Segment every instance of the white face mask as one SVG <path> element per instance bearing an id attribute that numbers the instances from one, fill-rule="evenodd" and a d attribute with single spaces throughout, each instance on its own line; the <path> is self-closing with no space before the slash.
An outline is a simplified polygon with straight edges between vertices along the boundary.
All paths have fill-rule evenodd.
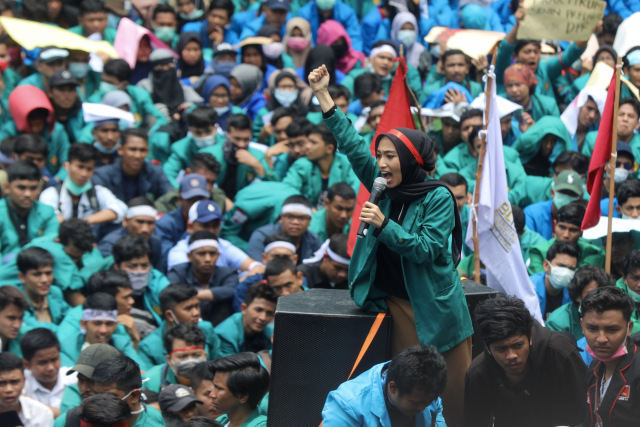
<path id="1" fill-rule="evenodd" d="M 614 182 L 617 183 L 621 183 L 627 180 L 628 176 L 630 175 L 630 171 L 624 168 L 616 168 L 614 172 Z"/>
<path id="2" fill-rule="evenodd" d="M 568 286 L 569 282 L 574 278 L 575 272 L 569 268 L 550 265 L 551 273 L 547 276 L 551 284 L 554 288 L 558 290 L 563 289 Z"/>
<path id="3" fill-rule="evenodd" d="M 636 218 L 633 218 L 623 213 L 621 215 L 622 219 L 636 220 L 640 220 L 640 217 Z"/>

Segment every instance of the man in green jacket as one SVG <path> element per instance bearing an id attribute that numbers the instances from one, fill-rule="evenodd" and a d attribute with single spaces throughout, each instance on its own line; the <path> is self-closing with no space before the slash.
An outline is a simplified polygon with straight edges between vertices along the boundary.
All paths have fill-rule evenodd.
<path id="1" fill-rule="evenodd" d="M 108 26 L 108 16 L 107 11 L 104 6 L 103 2 L 96 0 L 83 0 L 80 4 L 80 12 L 78 18 L 79 25 L 68 29 L 70 31 L 84 37 L 88 37 L 96 33 L 100 35 L 102 39 L 113 45 L 115 40 L 116 30 Z"/>
<path id="2" fill-rule="evenodd" d="M 22 247 L 26 245 L 34 238 L 46 235 L 57 236 L 59 224 L 53 208 L 37 201 L 40 191 L 41 172 L 33 163 L 25 161 L 17 161 L 8 168 L 8 182 L 5 187 L 6 198 L 0 200 L 0 246 L 1 264 L 5 264 L 12 260 Z"/>
<path id="3" fill-rule="evenodd" d="M 42 49 L 39 53 L 35 64 L 37 72 L 30 75 L 19 82 L 18 86 L 23 85 L 29 85 L 34 86 L 44 91 L 49 90 L 49 79 L 56 70 L 65 70 L 67 67 L 67 61 L 70 53 L 65 49 L 54 46 L 49 46 Z"/>
<path id="4" fill-rule="evenodd" d="M 640 250 L 633 250 L 626 255 L 623 262 L 623 275 L 616 283 L 616 287 L 621 289 L 632 298 L 635 307 L 631 317 L 633 324 L 632 334 L 640 331 Z"/>
<path id="5" fill-rule="evenodd" d="M 1 338 L 0 349 L 4 352 L 10 352 L 22 357 L 22 354 L 20 346 L 21 330 L 23 322 L 23 315 L 29 306 L 23 293 L 15 287 L 11 286 L 4 286 L 0 288 L 0 340 Z"/>
<path id="6" fill-rule="evenodd" d="M 319 239 L 323 242 L 335 234 L 343 233 L 348 235 L 349 229 L 349 223 L 355 208 L 356 194 L 352 187 L 344 182 L 339 182 L 334 184 L 328 189 L 324 207 L 312 214 L 311 222 L 308 229 L 318 235 Z"/>
<path id="7" fill-rule="evenodd" d="M 303 196 L 310 200 L 315 209 L 322 209 L 325 205 L 328 188 L 339 182 L 345 182 L 351 186 L 356 194 L 359 189 L 360 183 L 353 171 L 346 156 L 336 153 L 337 145 L 335 138 L 324 124 L 311 127 L 307 132 L 306 157 L 297 160 L 288 170 L 283 182 L 300 191 Z"/>
<path id="8" fill-rule="evenodd" d="M 428 85 L 423 90 L 426 97 L 433 92 L 441 88 L 449 82 L 453 82 L 461 85 L 468 90 L 473 98 L 476 98 L 479 94 L 483 92 L 483 85 L 471 80 L 469 76 L 469 59 L 461 50 L 455 49 L 451 49 L 444 52 L 440 59 L 443 73 L 441 78 L 437 79 Z M 445 97 L 446 102 L 468 102 L 463 94 L 456 91 L 450 90 Z"/>
<path id="9" fill-rule="evenodd" d="M 624 142 L 630 145 L 633 153 L 634 158 L 638 161 L 640 160 L 640 134 L 635 133 L 640 127 L 639 121 L 640 115 L 640 101 L 632 97 L 621 99 L 618 112 L 617 139 L 620 142 Z M 582 150 L 583 154 L 590 156 L 593 152 L 598 131 L 592 131 L 587 134 Z"/>

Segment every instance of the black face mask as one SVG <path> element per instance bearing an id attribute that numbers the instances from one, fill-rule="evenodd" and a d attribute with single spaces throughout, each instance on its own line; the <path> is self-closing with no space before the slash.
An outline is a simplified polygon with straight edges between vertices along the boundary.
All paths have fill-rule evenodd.
<path id="1" fill-rule="evenodd" d="M 336 45 L 332 45 L 331 48 L 333 50 L 335 58 L 338 59 L 342 58 L 348 51 L 349 50 L 348 46 L 345 42 L 344 44 Z"/>
<path id="2" fill-rule="evenodd" d="M 234 165 L 239 164 L 236 157 L 236 153 L 241 149 L 236 145 L 227 137 L 225 140 L 223 147 L 223 157 L 227 164 Z"/>

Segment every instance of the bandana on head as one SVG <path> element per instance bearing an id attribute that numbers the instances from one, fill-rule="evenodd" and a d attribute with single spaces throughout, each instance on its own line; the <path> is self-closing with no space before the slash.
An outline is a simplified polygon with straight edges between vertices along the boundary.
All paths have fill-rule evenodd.
<path id="1" fill-rule="evenodd" d="M 505 85 L 512 81 L 520 82 L 524 84 L 528 87 L 538 84 L 538 80 L 535 75 L 533 71 L 529 66 L 522 64 L 513 64 L 506 69 L 504 73 L 504 83 Z"/>

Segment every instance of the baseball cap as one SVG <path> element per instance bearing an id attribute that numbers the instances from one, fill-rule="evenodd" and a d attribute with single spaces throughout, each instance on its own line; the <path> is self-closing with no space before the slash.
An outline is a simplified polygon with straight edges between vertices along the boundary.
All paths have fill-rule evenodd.
<path id="1" fill-rule="evenodd" d="M 226 53 L 236 55 L 238 53 L 230 43 L 229 43 L 224 42 L 217 45 L 213 57 L 215 57 Z"/>
<path id="2" fill-rule="evenodd" d="M 214 202 L 209 200 L 203 200 L 197 202 L 190 207 L 188 214 L 188 219 L 190 223 L 196 222 L 203 223 L 207 223 L 216 220 L 222 219 L 222 215 L 220 207 Z"/>
<path id="3" fill-rule="evenodd" d="M 626 154 L 632 159 L 635 161 L 635 158 L 632 150 L 629 144 L 621 141 L 618 141 L 616 146 L 616 150 L 618 154 L 622 153 Z"/>
<path id="4" fill-rule="evenodd" d="M 38 61 L 45 62 L 45 63 L 61 59 L 67 59 L 70 53 L 65 49 L 53 46 L 49 46 L 44 48 L 39 52 L 38 57 Z"/>
<path id="5" fill-rule="evenodd" d="M 120 351 L 108 344 L 104 343 L 99 343 L 95 344 L 91 344 L 81 352 L 74 367 L 67 371 L 66 375 L 70 375 L 74 372 L 77 372 L 89 378 L 91 378 L 95 368 L 102 361 L 110 358 L 119 355 Z"/>
<path id="6" fill-rule="evenodd" d="M 60 86 L 71 85 L 78 86 L 78 82 L 71 72 L 67 70 L 56 70 L 49 79 L 49 87 L 56 87 Z"/>
<path id="7" fill-rule="evenodd" d="M 183 199 L 189 199 L 194 197 L 201 196 L 207 198 L 211 197 L 207 189 L 206 179 L 200 175 L 196 174 L 186 174 L 182 179 L 180 185 L 180 197 Z"/>
<path id="8" fill-rule="evenodd" d="M 572 170 L 566 170 L 559 173 L 555 181 L 554 188 L 557 191 L 567 190 L 572 192 L 580 196 L 583 194 L 582 179 L 580 175 L 576 172 Z"/>
<path id="9" fill-rule="evenodd" d="M 158 395 L 158 402 L 160 407 L 163 412 L 169 411 L 174 412 L 179 412 L 193 402 L 202 404 L 203 402 L 197 399 L 187 387 L 183 385 L 171 384 L 164 388 Z"/>
<path id="10" fill-rule="evenodd" d="M 267 7 L 272 10 L 282 10 L 289 11 L 290 9 L 290 4 L 289 0 L 267 0 L 265 3 L 266 7 Z"/>

